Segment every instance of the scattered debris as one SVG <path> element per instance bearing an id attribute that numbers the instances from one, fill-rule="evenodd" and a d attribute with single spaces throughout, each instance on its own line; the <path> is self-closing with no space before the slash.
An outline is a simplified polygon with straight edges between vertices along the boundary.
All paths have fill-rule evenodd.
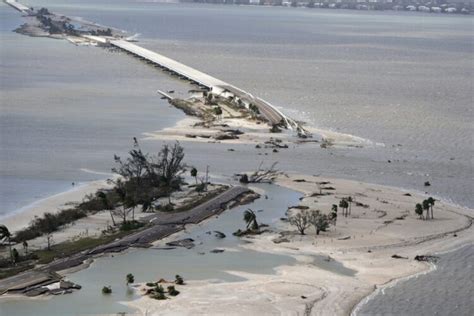
<path id="1" fill-rule="evenodd" d="M 214 233 L 215 237 L 222 239 L 222 238 L 226 238 L 226 235 L 223 233 L 219 231 L 214 231 L 215 235 Z"/>
<path id="2" fill-rule="evenodd" d="M 395 254 L 391 256 L 392 258 L 397 259 L 408 259 L 408 257 L 405 257 Z"/>
<path id="3" fill-rule="evenodd" d="M 179 240 L 166 243 L 167 246 L 180 247 L 185 247 L 186 249 L 190 249 L 194 247 L 195 247 L 194 240 L 190 238 L 186 238 L 186 239 Z"/>
<path id="4" fill-rule="evenodd" d="M 272 240 L 273 242 L 273 243 L 277 244 L 286 242 L 290 242 L 290 240 L 288 238 L 281 236 L 279 237 L 278 237 Z"/>
<path id="5" fill-rule="evenodd" d="M 436 263 L 439 259 L 439 257 L 430 255 L 416 255 L 414 259 L 414 260 L 423 262 L 427 262 Z"/>
<path id="6" fill-rule="evenodd" d="M 347 236 L 343 237 L 337 239 L 339 240 L 347 240 L 351 238 L 351 236 Z"/>
<path id="7" fill-rule="evenodd" d="M 224 252 L 226 250 L 222 249 L 214 249 L 209 252 L 211 253 L 215 253 L 215 254 Z"/>

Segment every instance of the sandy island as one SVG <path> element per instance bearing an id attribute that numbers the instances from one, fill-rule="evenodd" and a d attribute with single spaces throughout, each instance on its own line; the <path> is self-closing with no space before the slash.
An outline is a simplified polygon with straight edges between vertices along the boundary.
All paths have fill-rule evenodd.
<path id="1" fill-rule="evenodd" d="M 311 227 L 304 236 L 298 234 L 295 228 L 285 221 L 280 222 L 271 232 L 244 238 L 248 242 L 241 246 L 252 250 L 292 256 L 299 262 L 295 265 L 277 267 L 275 275 L 262 275 L 231 271 L 226 272 L 248 279 L 242 282 L 220 283 L 209 281 L 192 281 L 192 275 L 186 285 L 177 287 L 181 294 L 168 300 L 158 301 L 145 296 L 135 301 L 126 303 L 148 315 L 182 314 L 187 315 L 203 314 L 210 315 L 268 315 L 272 314 L 305 315 L 349 315 L 359 302 L 379 287 L 383 286 L 393 280 L 429 270 L 433 264 L 413 260 L 415 255 L 430 254 L 451 250 L 473 242 L 472 210 L 453 205 L 438 199 L 434 209 L 434 220 L 421 221 L 413 211 L 414 205 L 427 197 L 395 188 L 353 181 L 293 175 L 288 177 L 283 176 L 278 179 L 277 184 L 305 193 L 300 205 L 328 212 L 332 204 L 338 204 L 341 198 L 351 195 L 354 200 L 350 216 L 346 218 L 339 215 L 337 225 L 317 236 Z M 338 273 L 320 268 L 314 264 L 314 256 L 328 257 L 328 265 L 334 260 L 344 265 L 346 273 Z M 321 190 L 326 195 L 313 196 Z M 392 258 L 395 254 L 408 259 Z M 321 187 L 318 182 L 330 182 Z"/>

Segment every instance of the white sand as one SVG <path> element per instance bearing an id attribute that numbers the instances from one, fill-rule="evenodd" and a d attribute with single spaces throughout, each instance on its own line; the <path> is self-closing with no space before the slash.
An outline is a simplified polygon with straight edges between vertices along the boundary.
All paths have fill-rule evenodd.
<path id="1" fill-rule="evenodd" d="M 258 275 L 229 271 L 248 280 L 230 283 L 216 283 L 209 281 L 188 281 L 188 285 L 179 287 L 181 295 L 161 302 L 144 296 L 130 304 L 148 315 L 195 314 L 218 315 L 267 315 L 271 314 L 300 315 L 348 315 L 357 303 L 376 288 L 392 280 L 428 270 L 431 265 L 413 260 L 416 254 L 431 254 L 474 242 L 473 228 L 465 215 L 472 214 L 472 210 L 458 207 L 442 201 L 437 201 L 434 210 L 434 220 L 422 221 L 413 211 L 415 204 L 427 197 L 413 194 L 409 197 L 400 189 L 352 181 L 320 178 L 294 175 L 288 178 L 279 178 L 279 184 L 302 192 L 306 195 L 301 204 L 329 212 L 331 204 L 339 204 L 340 198 L 350 195 L 358 202 L 369 205 L 368 209 L 352 204 L 351 216 L 343 219 L 340 212 L 337 226 L 317 236 L 312 228 L 308 229 L 307 235 L 301 236 L 286 221 L 278 224 L 277 232 L 246 238 L 250 242 L 241 247 L 270 253 L 291 255 L 299 262 L 295 265 L 277 267 L 275 275 Z M 339 274 L 320 268 L 313 263 L 312 255 L 329 256 L 355 272 L 354 276 Z M 319 197 L 308 197 L 319 190 L 315 182 L 330 181 L 328 185 L 337 189 L 333 191 L 322 190 L 335 194 Z M 273 241 L 281 231 L 287 231 L 290 242 L 275 244 Z M 395 254 L 408 257 L 410 259 L 395 259 L 390 257 Z M 292 180 L 303 178 L 310 182 L 297 183 Z M 352 237 L 346 241 L 337 239 L 348 236 Z M 453 237 L 453 232 L 458 230 L 457 237 Z M 396 220 L 401 216 L 407 216 L 402 220 Z"/>
<path id="2" fill-rule="evenodd" d="M 47 212 L 56 213 L 63 209 L 67 209 L 73 204 L 82 202 L 86 195 L 94 193 L 98 190 L 104 188 L 110 188 L 110 186 L 106 180 L 99 180 L 75 187 L 71 190 L 61 193 L 52 196 L 34 203 L 18 212 L 14 213 L 9 216 L 2 219 L 1 223 L 7 226 L 12 233 L 26 227 L 35 216 L 40 216 Z"/>
<path id="3" fill-rule="evenodd" d="M 145 139 L 169 141 L 205 142 L 233 144 L 261 144 L 267 141 L 271 138 L 277 138 L 283 141 L 282 145 L 292 143 L 303 141 L 307 141 L 306 145 L 314 145 L 319 146 L 319 144 L 311 141 L 325 139 L 330 140 L 333 146 L 342 147 L 364 147 L 377 145 L 368 140 L 342 133 L 310 127 L 305 127 L 314 137 L 305 140 L 299 139 L 294 131 L 288 130 L 284 130 L 280 133 L 269 133 L 270 127 L 266 124 L 262 123 L 258 124 L 255 122 L 240 118 L 225 118 L 215 122 L 217 124 L 226 124 L 230 127 L 223 128 L 219 127 L 206 128 L 201 126 L 194 127 L 195 124 L 202 121 L 195 117 L 187 117 L 177 122 L 174 126 L 162 130 L 150 133 L 144 133 Z M 245 133 L 239 136 L 239 139 L 217 140 L 210 138 L 198 137 L 194 138 L 186 137 L 186 135 L 202 135 L 213 136 L 226 129 L 238 129 Z"/>

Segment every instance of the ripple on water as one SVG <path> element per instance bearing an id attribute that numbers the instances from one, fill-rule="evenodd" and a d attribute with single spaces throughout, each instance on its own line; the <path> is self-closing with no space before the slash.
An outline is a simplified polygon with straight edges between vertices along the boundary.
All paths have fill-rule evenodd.
<path id="1" fill-rule="evenodd" d="M 474 294 L 474 290 L 473 286 L 474 282 L 473 266 L 474 258 L 474 245 L 470 245 L 452 252 L 441 255 L 436 268 L 432 273 L 423 274 L 399 283 L 394 286 L 385 289 L 362 306 L 357 314 L 358 316 L 369 315 L 454 315 L 460 316 L 466 315 L 473 315 L 474 311 L 474 305 L 473 300 Z"/>

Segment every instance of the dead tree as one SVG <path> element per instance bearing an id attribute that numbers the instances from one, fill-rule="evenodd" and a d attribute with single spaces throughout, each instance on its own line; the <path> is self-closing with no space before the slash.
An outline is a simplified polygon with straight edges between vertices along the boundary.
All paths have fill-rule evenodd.
<path id="1" fill-rule="evenodd" d="M 273 183 L 276 178 L 282 173 L 276 169 L 275 168 L 278 162 L 274 162 L 269 168 L 264 168 L 262 167 L 263 163 L 263 160 L 259 165 L 258 169 L 248 176 L 248 182 L 251 183 Z"/>
<path id="2" fill-rule="evenodd" d="M 306 210 L 302 210 L 292 215 L 288 218 L 291 225 L 296 226 L 298 230 L 301 235 L 305 235 L 305 230 L 309 227 L 311 223 L 310 218 L 311 220 L 311 213 Z"/>

